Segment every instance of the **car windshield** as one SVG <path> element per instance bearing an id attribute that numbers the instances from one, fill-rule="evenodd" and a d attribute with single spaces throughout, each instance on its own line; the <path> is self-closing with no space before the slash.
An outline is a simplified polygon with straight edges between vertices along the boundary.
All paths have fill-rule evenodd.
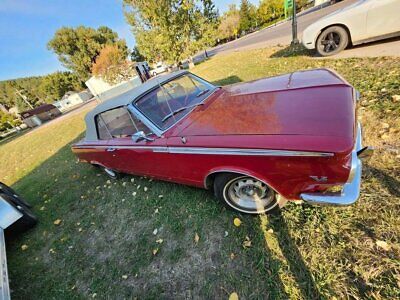
<path id="1" fill-rule="evenodd" d="M 165 83 L 144 96 L 134 103 L 135 107 L 140 111 L 153 123 L 162 130 L 165 130 L 177 122 L 190 112 L 195 107 L 202 104 L 206 97 L 215 90 L 215 86 L 191 74 L 186 74 L 182 76 Z"/>

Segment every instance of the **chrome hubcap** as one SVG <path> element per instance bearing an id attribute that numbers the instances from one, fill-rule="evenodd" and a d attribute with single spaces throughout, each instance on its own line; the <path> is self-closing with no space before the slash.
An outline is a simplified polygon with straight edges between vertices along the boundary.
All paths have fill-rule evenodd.
<path id="1" fill-rule="evenodd" d="M 104 170 L 109 176 L 114 177 L 116 176 L 116 173 L 113 171 L 107 168 L 104 168 Z"/>
<path id="2" fill-rule="evenodd" d="M 274 193 L 267 185 L 260 181 L 250 177 L 247 176 L 243 177 L 236 178 L 229 182 L 228 183 L 225 188 L 225 199 L 228 203 L 230 205 L 237 209 L 241 210 L 245 212 L 260 212 L 265 211 L 267 206 L 273 202 L 274 198 Z"/>

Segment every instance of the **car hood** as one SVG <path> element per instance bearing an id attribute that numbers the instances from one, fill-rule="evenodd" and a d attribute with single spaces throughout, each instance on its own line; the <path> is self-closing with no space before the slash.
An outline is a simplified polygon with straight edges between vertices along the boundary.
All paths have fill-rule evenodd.
<path id="1" fill-rule="evenodd" d="M 335 73 L 325 69 L 320 69 L 309 71 L 297 72 L 276 77 L 262 79 L 250 82 L 236 84 L 224 87 L 220 90 L 203 105 L 197 108 L 177 125 L 172 135 L 179 136 L 243 135 L 298 135 L 352 137 L 354 126 L 355 111 L 353 97 L 353 88 Z"/>

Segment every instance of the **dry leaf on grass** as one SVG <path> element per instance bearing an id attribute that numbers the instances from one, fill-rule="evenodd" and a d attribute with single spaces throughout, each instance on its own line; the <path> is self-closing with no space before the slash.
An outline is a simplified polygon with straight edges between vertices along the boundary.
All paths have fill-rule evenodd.
<path id="1" fill-rule="evenodd" d="M 243 247 L 246 248 L 252 247 L 251 246 L 251 241 L 249 237 L 247 235 L 245 239 L 243 242 Z"/>
<path id="2" fill-rule="evenodd" d="M 239 297 L 237 293 L 235 292 L 234 292 L 230 294 L 229 299 L 230 300 L 239 300 Z"/>
<path id="3" fill-rule="evenodd" d="M 128 277 L 128 275 L 122 275 L 122 279 L 127 279 Z"/>
<path id="4" fill-rule="evenodd" d="M 28 245 L 25 244 L 21 246 L 21 250 L 24 251 L 28 249 Z"/>
<path id="5" fill-rule="evenodd" d="M 60 225 L 62 221 L 60 220 L 62 219 L 57 219 L 52 223 L 55 225 Z"/>
<path id="6" fill-rule="evenodd" d="M 233 253 L 230 254 L 230 258 L 232 261 L 235 257 L 235 254 Z"/>
<path id="7" fill-rule="evenodd" d="M 235 218 L 233 222 L 236 227 L 239 227 L 242 223 L 242 222 L 239 218 Z"/>
<path id="8" fill-rule="evenodd" d="M 163 243 L 163 239 L 160 239 L 156 240 L 156 243 L 160 244 Z"/>
<path id="9" fill-rule="evenodd" d="M 198 234 L 196 232 L 195 235 L 194 240 L 197 244 L 198 243 L 200 238 Z"/>
<path id="10" fill-rule="evenodd" d="M 153 255 L 156 255 L 158 252 L 158 248 L 152 250 Z"/>
<path id="11" fill-rule="evenodd" d="M 153 235 L 157 235 L 158 231 L 157 227 L 156 229 L 153 230 Z"/>
<path id="12" fill-rule="evenodd" d="M 381 248 L 386 251 L 389 251 L 390 249 L 390 245 L 388 245 L 388 243 L 384 241 L 378 240 L 377 239 L 376 244 L 379 248 Z"/>

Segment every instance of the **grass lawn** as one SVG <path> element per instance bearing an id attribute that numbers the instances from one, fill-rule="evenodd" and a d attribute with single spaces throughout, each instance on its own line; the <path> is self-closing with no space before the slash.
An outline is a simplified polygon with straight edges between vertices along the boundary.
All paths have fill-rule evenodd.
<path id="1" fill-rule="evenodd" d="M 78 163 L 70 150 L 70 144 L 82 136 L 84 128 L 82 112 L 0 145 L 0 180 L 10 184 L 32 203 L 40 221 L 36 228 L 12 240 L 7 245 L 12 294 L 13 299 L 130 298 L 147 299 L 162 298 L 174 299 L 191 298 L 228 298 L 230 293 L 237 292 L 241 299 L 290 299 L 349 298 L 391 299 L 400 298 L 400 157 L 399 149 L 400 127 L 400 66 L 400 58 L 316 59 L 279 49 L 264 49 L 217 56 L 195 67 L 194 73 L 221 85 L 310 68 L 327 67 L 337 70 L 362 93 L 359 114 L 365 128 L 365 143 L 377 147 L 377 153 L 364 168 L 362 196 L 357 204 L 348 208 L 330 208 L 312 207 L 302 204 L 290 204 L 276 216 L 245 216 L 225 208 L 208 191 L 136 177 L 127 176 L 117 181 L 111 181 L 92 166 Z M 236 216 L 242 220 L 241 227 L 234 227 L 233 220 Z M 251 247 L 243 247 L 244 240 L 251 240 Z M 58 219 L 62 220 L 58 226 L 53 223 Z"/>

